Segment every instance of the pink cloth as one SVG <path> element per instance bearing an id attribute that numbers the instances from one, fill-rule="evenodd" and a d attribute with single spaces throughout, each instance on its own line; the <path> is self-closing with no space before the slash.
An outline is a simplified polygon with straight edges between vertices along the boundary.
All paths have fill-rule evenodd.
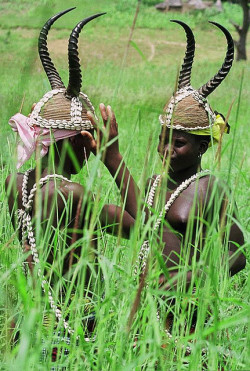
<path id="1" fill-rule="evenodd" d="M 60 140 L 74 136 L 80 133 L 80 131 L 76 131 L 63 129 L 52 129 L 42 128 L 38 126 L 33 124 L 30 118 L 18 113 L 10 118 L 9 123 L 13 131 L 18 132 L 20 139 L 18 142 L 17 153 L 18 160 L 17 165 L 17 169 L 21 167 L 31 156 L 35 152 L 37 147 L 39 146 L 40 156 L 43 157 L 47 154 L 48 148 L 51 144 Z"/>

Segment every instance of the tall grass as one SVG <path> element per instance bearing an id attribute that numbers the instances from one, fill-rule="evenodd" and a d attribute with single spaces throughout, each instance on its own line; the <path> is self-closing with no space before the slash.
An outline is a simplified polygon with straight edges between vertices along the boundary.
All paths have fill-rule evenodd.
<path id="1" fill-rule="evenodd" d="M 247 322 L 249 318 L 249 292 L 246 270 L 229 279 L 227 272 L 227 261 L 222 259 L 226 243 L 222 243 L 217 218 L 221 200 L 214 194 L 216 209 L 208 229 L 208 236 L 199 263 L 188 260 L 189 237 L 184 243 L 177 288 L 164 293 L 165 298 L 175 298 L 173 335 L 170 339 L 163 330 L 163 322 L 167 313 L 173 309 L 162 297 L 162 292 L 157 285 L 159 273 L 169 274 L 164 265 L 155 234 L 151 231 L 162 207 L 156 208 L 147 224 L 143 224 L 143 215 L 139 216 L 130 240 L 108 236 L 100 226 L 99 213 L 105 203 L 121 203 L 119 193 L 112 178 L 102 164 L 99 156 L 91 157 L 87 165 L 72 179 L 83 184 L 87 192 L 94 193 L 95 201 L 89 206 L 93 212 L 89 228 L 85 225 L 82 238 L 75 242 L 74 248 L 82 246 L 80 262 L 69 271 L 67 278 L 61 278 L 62 262 L 70 247 L 66 243 L 67 230 L 60 228 L 60 219 L 56 229 L 52 229 L 50 221 L 43 229 L 38 215 L 36 222 L 36 236 L 42 263 L 41 267 L 47 279 L 56 281 L 53 287 L 54 295 L 64 315 L 68 315 L 70 324 L 75 330 L 68 358 L 62 354 L 55 366 L 73 369 L 106 370 L 139 370 L 144 369 L 201 370 L 205 363 L 210 371 L 223 366 L 225 370 L 249 370 Z M 67 40 L 70 31 L 79 20 L 93 12 L 109 10 L 109 15 L 84 30 L 80 37 L 80 52 L 83 70 L 83 91 L 87 93 L 96 107 L 100 101 L 111 104 L 117 116 L 121 151 L 138 184 L 143 188 L 147 178 L 162 170 L 156 151 L 159 132 L 158 115 L 172 93 L 178 64 L 183 60 L 185 40 L 183 33 L 168 22 L 169 15 L 155 13 L 151 3 L 143 3 L 138 17 L 133 40 L 147 58 L 143 59 L 136 48 L 130 48 L 122 75 L 120 69 L 137 2 L 127 1 L 107 3 L 100 1 L 95 4 L 87 2 L 77 4 L 83 15 L 76 14 L 60 20 L 50 34 L 51 55 L 63 79 L 67 83 Z M 0 225 L 1 253 L 0 279 L 1 369 L 12 370 L 47 370 L 54 366 L 49 357 L 41 362 L 41 354 L 44 347 L 50 355 L 56 341 L 54 333 L 55 318 L 51 314 L 51 325 L 45 330 L 43 323 L 44 310 L 50 313 L 47 296 L 42 294 L 40 280 L 24 276 L 21 265 L 25 258 L 10 222 L 3 182 L 8 174 L 15 171 L 14 137 L 7 125 L 8 118 L 18 111 L 25 93 L 23 113 L 27 114 L 32 103 L 40 99 L 49 86 L 37 58 L 36 44 L 38 27 L 52 14 L 45 2 L 30 4 L 14 1 L 2 4 L 1 55 L 2 108 Z M 231 187 L 227 214 L 228 220 L 232 219 L 232 205 L 236 202 L 238 206 L 239 224 L 248 242 L 249 217 L 248 212 L 249 160 L 245 154 L 249 140 L 247 128 L 247 83 L 249 71 L 242 63 L 235 63 L 229 76 L 209 99 L 213 108 L 226 114 L 233 99 L 235 99 L 230 118 L 231 134 L 223 140 L 220 172 L 215 161 L 215 150 L 210 150 L 203 158 L 203 168 L 209 168 Z M 222 35 L 211 27 L 210 34 L 203 26 L 206 15 L 195 14 L 177 16 L 195 28 L 195 33 L 198 44 L 192 80 L 193 86 L 197 87 L 213 76 L 221 64 L 225 51 L 225 42 Z M 138 279 L 134 280 L 133 269 L 141 245 L 148 233 L 151 249 L 148 264 L 147 284 L 144 288 L 129 333 L 128 328 L 129 315 L 138 289 Z M 94 340 L 86 343 L 83 323 L 86 316 L 84 294 L 87 290 L 93 292 L 93 303 L 97 321 Z M 190 336 L 189 331 L 194 301 L 199 304 L 196 332 Z M 10 333 L 11 321 L 15 318 L 17 322 L 16 331 L 21 332 L 19 341 L 13 348 Z M 94 229 L 98 243 L 94 250 L 97 257 L 97 264 L 88 257 L 94 252 L 89 240 Z M 184 273 L 190 269 L 195 277 L 188 292 L 184 290 L 185 282 Z M 50 267 L 45 261 L 51 248 L 58 257 Z M 54 2 L 53 13 L 73 4 Z M 88 287 L 84 285 L 87 268 L 92 272 Z M 65 205 L 65 212 L 71 221 L 70 200 Z M 30 30 L 14 30 L 13 26 L 28 26 Z M 33 159 L 23 166 L 24 170 L 35 165 Z M 65 50 L 56 47 L 59 41 L 65 42 Z M 151 44 L 155 46 L 155 54 L 151 60 Z M 62 289 L 68 293 L 63 301 L 60 293 Z M 185 355 L 187 345 L 191 346 L 191 355 Z M 203 219 L 201 214 L 196 229 L 201 227 Z M 65 342 L 61 342 L 62 351 L 66 348 Z M 192 294 L 192 285 L 198 290 Z M 165 44 L 171 40 L 178 44 Z M 213 20 L 224 22 L 216 16 Z M 189 231 L 194 227 L 191 221 Z M 60 322 L 56 329 L 62 329 Z M 160 321 L 156 319 L 160 311 Z"/>

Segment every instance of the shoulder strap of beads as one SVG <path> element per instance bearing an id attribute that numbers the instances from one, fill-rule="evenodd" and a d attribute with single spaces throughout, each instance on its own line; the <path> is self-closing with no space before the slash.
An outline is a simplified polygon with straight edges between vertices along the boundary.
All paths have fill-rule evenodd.
<path id="1" fill-rule="evenodd" d="M 44 177 L 39 180 L 38 185 L 36 182 L 33 186 L 27 199 L 25 206 L 26 211 L 29 211 L 31 208 L 33 203 L 35 192 L 36 192 L 38 187 L 40 188 L 44 185 L 50 180 L 52 179 L 57 180 L 65 180 L 69 182 L 73 182 L 72 181 L 65 177 L 61 175 L 55 174 L 50 174 Z"/>
<path id="2" fill-rule="evenodd" d="M 31 208 L 36 190 L 37 190 L 37 184 L 34 184 L 28 197 L 28 191 L 27 187 L 28 183 L 28 179 L 29 173 L 33 170 L 29 170 L 25 172 L 22 185 L 22 201 L 24 210 L 19 210 L 20 225 L 22 229 L 22 241 L 24 242 L 27 235 L 28 243 L 29 243 L 33 259 L 35 264 L 39 265 L 40 261 L 36 245 L 35 237 L 33 231 L 31 217 L 28 212 Z M 57 306 L 53 298 L 51 287 L 49 283 L 45 278 L 42 273 L 41 268 L 38 266 L 37 272 L 38 276 L 41 280 L 41 285 L 43 290 L 48 296 L 49 303 L 52 310 L 53 310 L 58 321 L 62 320 L 64 328 L 72 335 L 75 331 L 70 327 L 67 321 L 63 318 L 61 310 Z M 61 175 L 53 174 L 40 179 L 38 184 L 41 188 L 47 181 L 54 178 L 55 179 L 71 181 Z"/>
<path id="3" fill-rule="evenodd" d="M 30 169 L 26 171 L 23 176 L 22 189 L 22 205 L 24 209 L 25 207 L 25 206 L 28 200 L 28 181 L 29 175 L 32 171 L 34 169 Z"/>
<path id="4" fill-rule="evenodd" d="M 150 207 L 152 207 L 154 199 L 156 189 L 161 178 L 161 175 L 157 175 L 157 176 L 154 181 L 151 187 L 150 191 L 148 195 L 147 204 Z"/>
<path id="5" fill-rule="evenodd" d="M 208 174 L 209 170 L 205 170 L 198 173 L 197 173 L 181 183 L 177 188 L 171 195 L 168 201 L 165 205 L 159 216 L 159 217 L 156 222 L 154 228 L 154 230 L 157 230 L 160 225 L 162 218 L 164 214 L 166 215 L 174 202 L 185 189 L 187 189 L 190 184 L 199 178 L 203 176 Z"/>
<path id="6" fill-rule="evenodd" d="M 162 221 L 163 216 L 167 214 L 170 208 L 174 202 L 179 196 L 191 183 L 199 178 L 208 174 L 210 170 L 204 170 L 192 176 L 180 184 L 170 197 L 170 198 L 164 207 L 156 221 L 153 228 L 154 231 L 157 231 Z M 150 248 L 148 239 L 141 246 L 138 258 L 135 264 L 134 273 L 136 276 L 139 270 L 143 272 L 146 266 L 146 262 L 149 252 Z M 162 176 L 158 175 L 155 180 L 153 184 L 149 193 L 147 205 L 152 206 L 156 189 L 161 177 Z"/>

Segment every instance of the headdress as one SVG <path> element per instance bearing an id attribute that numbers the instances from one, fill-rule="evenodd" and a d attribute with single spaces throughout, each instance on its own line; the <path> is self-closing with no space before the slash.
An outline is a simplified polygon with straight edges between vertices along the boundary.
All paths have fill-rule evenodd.
<path id="1" fill-rule="evenodd" d="M 177 90 L 172 97 L 169 102 L 164 108 L 164 113 L 159 116 L 160 124 L 170 128 L 186 131 L 193 134 L 204 134 L 207 129 L 209 134 L 214 125 L 221 125 L 222 120 L 220 116 L 216 116 L 207 101 L 207 96 L 214 91 L 221 82 L 222 82 L 229 72 L 233 62 L 234 52 L 234 44 L 231 36 L 227 29 L 215 22 L 210 22 L 222 30 L 227 40 L 227 52 L 224 62 L 222 66 L 215 76 L 200 88 L 196 90 L 190 85 L 192 67 L 195 49 L 195 40 L 192 31 L 186 23 L 176 20 L 172 20 L 184 27 L 187 39 L 187 46 L 184 61 L 179 76 Z"/>
<path id="2" fill-rule="evenodd" d="M 38 40 L 38 49 L 41 61 L 50 83 L 52 90 L 46 93 L 42 98 L 35 106 L 29 118 L 19 113 L 12 117 L 9 122 L 13 130 L 19 133 L 18 154 L 18 158 L 17 169 L 32 156 L 38 145 L 40 146 L 40 154 L 42 158 L 48 152 L 48 148 L 52 141 L 56 141 L 79 134 L 81 130 L 89 130 L 94 128 L 87 116 L 88 109 L 95 115 L 95 110 L 87 95 L 80 91 L 82 82 L 80 63 L 78 55 L 78 37 L 83 27 L 89 22 L 106 13 L 100 13 L 86 18 L 78 23 L 71 32 L 68 45 L 69 83 L 66 89 L 50 57 L 47 46 L 47 38 L 49 30 L 55 21 L 63 15 L 76 8 L 70 8 L 60 12 L 49 19 L 42 28 Z"/>
<path id="3" fill-rule="evenodd" d="M 47 44 L 47 36 L 51 26 L 57 19 L 74 8 L 71 8 L 57 14 L 48 20 L 43 27 L 40 33 L 38 44 L 38 49 L 41 61 L 50 83 L 52 90 L 46 93 L 40 101 L 36 105 L 30 117 L 32 123 L 41 127 L 57 129 L 78 130 L 83 130 L 94 129 L 87 115 L 88 109 L 94 113 L 94 108 L 87 95 L 80 91 L 82 82 L 80 63 L 78 55 L 78 38 L 83 26 L 94 19 L 106 13 L 100 13 L 84 19 L 78 23 L 72 31 L 69 39 L 68 48 L 69 74 L 69 82 L 66 89 L 49 55 Z"/>

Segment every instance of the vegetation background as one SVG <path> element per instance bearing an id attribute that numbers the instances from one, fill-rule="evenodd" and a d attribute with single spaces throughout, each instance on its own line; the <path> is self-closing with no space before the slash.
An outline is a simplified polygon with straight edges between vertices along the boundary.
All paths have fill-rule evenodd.
<path id="1" fill-rule="evenodd" d="M 68 38 L 71 30 L 80 20 L 94 13 L 106 11 L 106 15 L 86 26 L 80 35 L 79 44 L 83 78 L 82 90 L 87 93 L 96 108 L 100 102 L 111 105 L 116 114 L 119 125 L 120 148 L 133 175 L 140 185 L 145 179 L 161 169 L 156 150 L 160 129 L 158 117 L 173 91 L 178 69 L 182 62 L 186 44 L 184 32 L 178 25 L 171 23 L 169 19 L 179 19 L 187 23 L 193 29 L 196 40 L 196 53 L 192 76 L 192 85 L 198 88 L 215 74 L 221 65 L 225 55 L 226 45 L 224 35 L 207 21 L 212 20 L 222 24 L 237 38 L 230 21 L 241 24 L 242 12 L 239 5 L 223 2 L 224 12 L 218 14 L 214 8 L 190 13 L 160 13 L 153 8 L 157 1 L 142 0 L 132 40 L 128 46 L 129 36 L 137 4 L 135 0 L 94 1 L 44 0 L 36 1 L 10 0 L 0 2 L 1 124 L 0 182 L 1 186 L 0 205 L 0 329 L 1 369 L 19 370 L 32 369 L 47 370 L 51 365 L 48 360 L 44 363 L 39 362 L 44 339 L 41 321 L 43 302 L 38 288 L 33 299 L 31 293 L 31 282 L 26 281 L 19 266 L 23 256 L 10 222 L 4 188 L 4 181 L 8 174 L 15 171 L 15 136 L 8 125 L 8 119 L 22 108 L 22 113 L 27 115 L 33 102 L 37 102 L 50 87 L 37 53 L 37 38 L 42 25 L 52 15 L 71 6 L 78 8 L 57 21 L 50 30 L 48 43 L 51 56 L 66 85 L 68 80 L 67 55 Z M 82 338 L 79 347 L 72 346 L 69 358 L 61 358 L 58 368 L 102 370 L 138 370 L 142 369 L 201 370 L 205 362 L 201 355 L 201 349 L 207 347 L 206 361 L 210 370 L 216 370 L 223 365 L 225 370 L 250 370 L 249 355 L 249 334 L 247 326 L 249 319 L 249 284 L 247 285 L 247 269 L 229 280 L 225 274 L 215 304 L 211 299 L 212 287 L 204 289 L 204 297 L 216 311 L 212 329 L 204 331 L 202 325 L 193 338 L 182 333 L 178 341 L 163 348 L 166 340 L 156 319 L 156 305 L 153 300 L 155 292 L 149 290 L 138 313 L 137 320 L 142 317 L 141 332 L 137 345 L 133 347 L 136 330 L 135 325 L 129 335 L 126 331 L 126 325 L 137 287 L 131 277 L 132 266 L 143 238 L 139 233 L 129 241 L 101 235 L 102 254 L 101 267 L 105 280 L 105 300 L 97 302 L 96 310 L 99 321 L 96 341 L 86 344 Z M 241 226 L 248 242 L 249 218 L 249 157 L 247 153 L 250 138 L 248 129 L 249 103 L 249 66 L 246 61 L 234 64 L 228 77 L 209 99 L 211 106 L 226 115 L 232 102 L 233 106 L 230 116 L 231 134 L 224 138 L 220 169 L 215 159 L 215 149 L 204 156 L 203 167 L 212 170 L 232 188 L 232 201 L 237 203 Z M 105 202 L 120 202 L 114 182 L 102 164 L 96 158 L 91 158 L 88 165 L 74 178 L 100 196 L 99 208 Z M 9 331 L 11 320 L 18 314 L 22 315 L 20 343 L 11 349 Z M 189 340 L 193 341 L 193 353 L 187 358 L 184 350 Z M 51 330 L 45 341 L 47 348 L 53 347 L 53 331 Z M 33 159 L 22 170 L 34 165 Z"/>

